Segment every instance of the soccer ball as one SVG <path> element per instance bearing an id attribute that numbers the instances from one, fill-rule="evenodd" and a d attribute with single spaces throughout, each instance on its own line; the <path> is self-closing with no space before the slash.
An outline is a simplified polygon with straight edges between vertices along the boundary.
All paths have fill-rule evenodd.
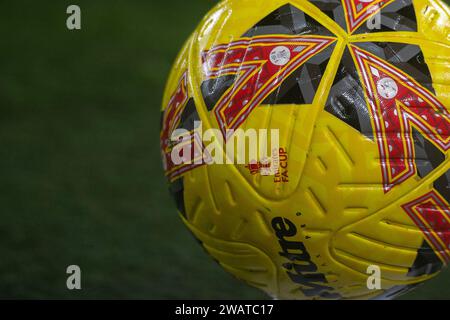
<path id="1" fill-rule="evenodd" d="M 230 0 L 220 2 L 204 19 L 185 45 L 175 62 L 164 94 L 160 140 L 164 167 L 181 219 L 210 255 L 225 269 L 236 277 L 278 299 L 389 299 L 406 292 L 436 275 L 450 261 L 450 112 L 450 48 L 450 29 L 449 10 L 442 2 L 431 0 Z M 278 146 L 271 156 L 235 161 L 241 152 L 249 151 L 255 144 L 247 141 L 228 150 L 220 149 L 240 130 L 277 130 L 277 135 L 266 139 L 262 145 L 277 140 Z M 221 150 L 226 156 L 226 162 L 214 161 Z M 212 129 L 208 138 L 200 132 Z"/>

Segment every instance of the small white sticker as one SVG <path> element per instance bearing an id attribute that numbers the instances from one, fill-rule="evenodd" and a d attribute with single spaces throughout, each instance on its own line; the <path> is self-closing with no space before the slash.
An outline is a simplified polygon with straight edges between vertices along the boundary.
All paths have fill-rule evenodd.
<path id="1" fill-rule="evenodd" d="M 377 82 L 377 90 L 381 97 L 385 99 L 394 99 L 398 92 L 398 88 L 397 84 L 392 78 L 386 77 L 381 79 Z"/>
<path id="2" fill-rule="evenodd" d="M 274 65 L 279 66 L 283 66 L 287 64 L 290 61 L 291 55 L 290 49 L 284 46 L 278 46 L 271 51 L 270 56 L 270 60 Z"/>

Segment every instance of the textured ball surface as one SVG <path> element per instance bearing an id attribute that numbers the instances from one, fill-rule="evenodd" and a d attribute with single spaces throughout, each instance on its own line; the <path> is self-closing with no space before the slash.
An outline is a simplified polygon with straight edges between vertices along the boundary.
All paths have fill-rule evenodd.
<path id="1" fill-rule="evenodd" d="M 392 298 L 407 291 L 438 273 L 450 261 L 450 137 L 450 67 L 450 24 L 448 8 L 440 1 L 417 0 L 230 0 L 219 3 L 204 19 L 182 49 L 171 72 L 164 97 L 162 114 L 161 145 L 165 171 L 182 220 L 212 257 L 225 269 L 238 278 L 280 299 L 343 299 Z M 207 164 L 203 162 L 176 165 L 170 158 L 173 147 L 170 138 L 175 129 L 184 128 L 192 133 L 192 151 L 206 147 L 195 135 L 199 119 L 204 129 L 218 128 L 226 140 L 226 129 L 279 129 L 280 148 L 278 173 L 274 176 L 262 174 L 258 164 Z M 374 267 L 380 271 L 381 286 L 368 286 L 368 279 Z"/>

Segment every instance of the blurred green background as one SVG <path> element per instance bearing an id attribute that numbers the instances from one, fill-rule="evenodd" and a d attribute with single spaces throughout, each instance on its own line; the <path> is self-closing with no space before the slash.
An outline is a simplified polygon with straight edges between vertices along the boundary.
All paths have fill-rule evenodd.
<path id="1" fill-rule="evenodd" d="M 214 5 L 215 1 L 199 0 L 144 1 L 84 0 L 71 1 L 11 1 L 2 3 L 0 13 L 0 218 L 0 298 L 131 298 L 254 299 L 267 298 L 262 293 L 239 282 L 225 272 L 206 255 L 182 224 L 166 189 L 160 161 L 159 142 L 160 103 L 166 78 L 178 50 L 204 14 Z M 403 298 L 450 298 L 450 271 L 446 272 Z M 82 31 L 69 31 L 66 27 L 66 7 L 76 3 L 82 8 Z M 82 290 L 69 291 L 66 287 L 66 266 L 78 264 L 82 270 Z"/>

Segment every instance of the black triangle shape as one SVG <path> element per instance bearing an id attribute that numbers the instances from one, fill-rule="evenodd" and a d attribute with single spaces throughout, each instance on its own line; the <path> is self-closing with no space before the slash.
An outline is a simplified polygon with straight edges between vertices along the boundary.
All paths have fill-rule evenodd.
<path id="1" fill-rule="evenodd" d="M 298 35 L 311 35 L 334 36 L 331 32 L 314 19 L 302 11 L 290 4 L 287 4 L 270 13 L 241 36 L 246 37 L 250 37 L 273 34 Z"/>
<path id="2" fill-rule="evenodd" d="M 416 258 L 407 275 L 411 277 L 418 277 L 423 275 L 427 275 L 435 273 L 442 269 L 443 265 L 442 261 L 439 259 L 434 251 L 426 241 L 424 240 L 421 247 L 418 250 Z"/>

